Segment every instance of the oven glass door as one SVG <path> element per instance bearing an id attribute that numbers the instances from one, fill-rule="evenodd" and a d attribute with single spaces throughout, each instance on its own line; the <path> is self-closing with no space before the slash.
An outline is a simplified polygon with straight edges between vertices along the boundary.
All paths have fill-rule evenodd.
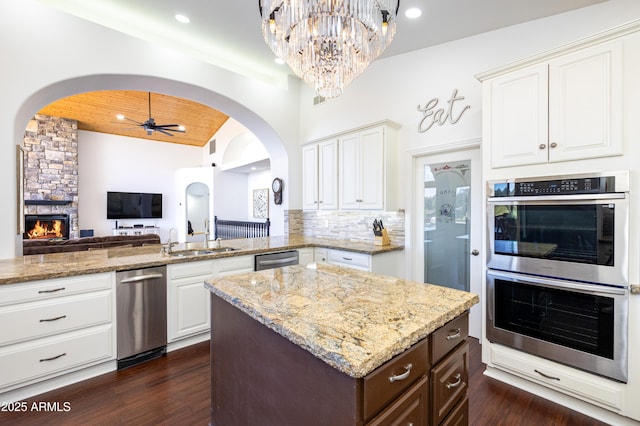
<path id="1" fill-rule="evenodd" d="M 621 286 L 627 286 L 627 242 L 628 204 L 626 198 L 621 199 L 572 201 L 564 199 L 552 200 L 491 200 L 488 205 L 490 246 L 488 256 L 488 264 L 490 268 L 565 279 Z"/>
<path id="2" fill-rule="evenodd" d="M 529 352 L 533 354 L 622 381 L 626 380 L 627 321 L 626 290 L 622 289 L 552 280 L 546 280 L 512 274 L 491 273 L 487 274 L 489 305 L 487 333 L 489 340 Z"/>

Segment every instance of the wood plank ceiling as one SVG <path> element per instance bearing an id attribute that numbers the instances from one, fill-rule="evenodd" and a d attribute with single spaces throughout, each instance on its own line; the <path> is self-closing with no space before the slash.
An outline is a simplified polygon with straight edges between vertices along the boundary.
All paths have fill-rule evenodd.
<path id="1" fill-rule="evenodd" d="M 178 124 L 184 126 L 185 133 L 171 133 L 175 136 L 168 136 L 156 131 L 150 135 L 134 122 L 143 123 L 149 118 L 149 93 L 138 91 L 113 91 L 109 90 L 83 93 L 58 100 L 46 106 L 37 113 L 76 120 L 78 124 L 78 129 L 130 137 L 202 147 L 206 145 L 213 136 L 229 117 L 217 110 L 196 102 L 157 93 L 151 93 L 151 115 L 157 124 Z M 120 120 L 116 117 L 121 114 L 128 119 Z"/>

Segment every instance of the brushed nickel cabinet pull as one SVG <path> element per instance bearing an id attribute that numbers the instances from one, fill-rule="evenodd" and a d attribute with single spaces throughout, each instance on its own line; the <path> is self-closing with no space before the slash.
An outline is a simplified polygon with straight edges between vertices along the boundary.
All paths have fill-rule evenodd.
<path id="1" fill-rule="evenodd" d="M 552 148 L 556 148 L 557 147 L 557 143 L 554 142 L 550 144 L 551 149 Z"/>
<path id="2" fill-rule="evenodd" d="M 392 383 L 396 381 L 400 381 L 406 379 L 410 374 L 412 367 L 412 363 L 408 364 L 404 367 L 406 370 L 405 372 L 399 375 L 390 376 L 388 380 Z"/>
<path id="3" fill-rule="evenodd" d="M 350 261 L 354 260 L 353 259 L 353 258 L 344 257 L 343 255 L 343 260 Z"/>
<path id="4" fill-rule="evenodd" d="M 560 378 L 547 375 L 541 372 L 536 369 L 534 369 L 534 371 L 543 377 L 547 379 L 560 381 Z"/>
<path id="5" fill-rule="evenodd" d="M 62 353 L 62 354 L 49 358 L 40 359 L 39 361 L 42 362 L 51 361 L 57 359 L 61 357 L 66 356 L 66 353 Z"/>
<path id="6" fill-rule="evenodd" d="M 546 149 L 546 144 L 540 144 L 539 147 L 540 150 Z"/>
<path id="7" fill-rule="evenodd" d="M 47 319 L 40 319 L 39 322 L 50 322 L 58 320 L 65 318 L 66 318 L 66 315 L 63 315 L 58 317 Z"/>
<path id="8" fill-rule="evenodd" d="M 458 328 L 454 331 L 454 334 L 448 335 L 446 336 L 446 340 L 452 340 L 461 337 L 461 330 L 462 329 Z"/>
<path id="9" fill-rule="evenodd" d="M 452 383 L 447 383 L 446 388 L 447 386 L 447 389 L 455 388 L 461 385 L 462 382 L 461 375 L 459 372 L 454 378 L 456 379 L 456 382 Z"/>
<path id="10" fill-rule="evenodd" d="M 62 288 L 58 288 L 49 290 L 42 290 L 38 291 L 39 294 L 50 293 L 52 293 L 60 291 L 65 290 L 65 287 L 60 287 Z"/>

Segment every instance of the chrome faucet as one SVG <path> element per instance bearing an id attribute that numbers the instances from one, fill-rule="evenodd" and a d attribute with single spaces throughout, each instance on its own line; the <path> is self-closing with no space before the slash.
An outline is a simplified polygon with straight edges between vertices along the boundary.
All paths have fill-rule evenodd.
<path id="1" fill-rule="evenodd" d="M 174 228 L 170 228 L 169 233 L 169 235 L 166 246 L 163 246 L 163 254 L 165 253 L 169 255 L 172 253 L 172 247 L 178 244 L 178 241 L 171 242 L 173 241 L 171 239 L 172 235 L 172 231 L 176 236 L 176 241 L 177 239 L 177 230 Z"/>

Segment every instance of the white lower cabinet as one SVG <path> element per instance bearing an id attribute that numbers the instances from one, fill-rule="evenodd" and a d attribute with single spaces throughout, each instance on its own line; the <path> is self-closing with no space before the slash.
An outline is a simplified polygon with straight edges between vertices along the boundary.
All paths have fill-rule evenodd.
<path id="1" fill-rule="evenodd" d="M 325 262 L 339 266 L 382 274 L 395 277 L 403 277 L 401 269 L 402 260 L 401 258 L 403 251 L 392 251 L 373 255 L 344 250 L 331 249 L 325 248 L 315 248 L 314 254 L 316 262 Z"/>
<path id="2" fill-rule="evenodd" d="M 303 249 L 298 249 L 299 259 L 299 264 L 302 265 L 306 265 L 310 263 L 313 263 L 315 258 L 314 255 L 314 249 L 312 248 L 301 248 Z"/>
<path id="3" fill-rule="evenodd" d="M 115 278 L 113 273 L 98 274 L 0 286 L 0 367 L 0 395 L 12 390 L 116 359 L 115 334 Z"/>
<path id="4" fill-rule="evenodd" d="M 490 359 L 494 367 L 503 370 L 541 385 L 607 409 L 619 412 L 624 408 L 625 390 L 625 385 L 588 373 L 496 344 L 490 344 Z"/>
<path id="5" fill-rule="evenodd" d="M 244 273 L 253 272 L 255 267 L 255 255 L 246 255 L 244 256 L 235 256 L 216 260 L 214 268 L 214 276 L 224 276 Z"/>
<path id="6" fill-rule="evenodd" d="M 168 289 L 167 302 L 168 306 L 167 317 L 168 322 L 167 333 L 168 344 L 196 335 L 210 332 L 210 301 L 209 292 L 204 286 L 204 282 L 212 278 L 214 269 L 214 261 L 206 260 L 202 261 L 168 265 Z"/>

